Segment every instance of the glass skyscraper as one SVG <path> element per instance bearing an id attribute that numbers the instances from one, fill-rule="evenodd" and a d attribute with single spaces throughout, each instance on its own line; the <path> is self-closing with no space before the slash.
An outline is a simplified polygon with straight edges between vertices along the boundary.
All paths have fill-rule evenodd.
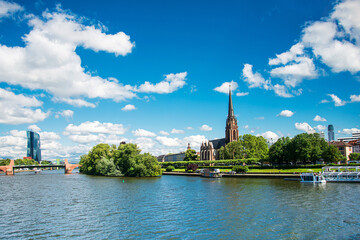
<path id="1" fill-rule="evenodd" d="M 27 157 L 30 157 L 36 161 L 40 163 L 41 161 L 41 157 L 40 140 L 40 136 L 38 133 L 31 131 L 27 131 Z"/>
<path id="2" fill-rule="evenodd" d="M 328 141 L 330 142 L 335 140 L 334 133 L 334 129 L 333 125 L 328 125 Z"/>

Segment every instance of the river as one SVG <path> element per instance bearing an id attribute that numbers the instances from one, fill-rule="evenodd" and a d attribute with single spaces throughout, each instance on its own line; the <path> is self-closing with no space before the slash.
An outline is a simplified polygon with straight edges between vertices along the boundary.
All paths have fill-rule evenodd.
<path id="1" fill-rule="evenodd" d="M 44 171 L 40 174 L 28 173 L 17 173 L 13 176 L 0 175 L 0 239 L 9 239 L 360 239 L 360 217 L 359 210 L 360 184 L 330 183 L 320 185 L 306 184 L 278 179 L 251 179 L 233 178 L 213 179 L 178 176 L 164 176 L 157 178 L 122 178 L 96 177 L 79 174 L 65 175 L 62 170 L 57 171 Z"/>

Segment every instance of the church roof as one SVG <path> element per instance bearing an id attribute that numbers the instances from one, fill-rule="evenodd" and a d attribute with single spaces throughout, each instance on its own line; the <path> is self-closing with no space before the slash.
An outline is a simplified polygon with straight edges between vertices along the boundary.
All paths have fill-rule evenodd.
<path id="1" fill-rule="evenodd" d="M 220 138 L 222 139 L 216 139 L 208 141 L 211 142 L 213 145 L 214 149 L 219 149 L 224 146 L 225 148 L 226 140 L 225 138 Z"/>
<path id="2" fill-rule="evenodd" d="M 235 116 L 234 113 L 233 104 L 232 102 L 231 89 L 229 89 L 229 103 L 228 114 L 228 118 L 234 117 Z"/>

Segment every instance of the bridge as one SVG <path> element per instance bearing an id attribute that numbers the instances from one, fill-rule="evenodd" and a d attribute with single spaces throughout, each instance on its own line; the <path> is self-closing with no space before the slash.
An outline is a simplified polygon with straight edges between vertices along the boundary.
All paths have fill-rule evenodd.
<path id="1" fill-rule="evenodd" d="M 0 171 L 4 172 L 7 175 L 14 175 L 14 169 L 25 168 L 33 169 L 34 168 L 50 168 L 55 167 L 64 168 L 65 170 L 65 174 L 71 174 L 74 169 L 82 166 L 79 164 L 70 164 L 66 158 L 64 164 L 58 164 L 40 165 L 14 165 L 14 160 L 10 160 L 10 164 L 6 166 L 0 166 Z"/>

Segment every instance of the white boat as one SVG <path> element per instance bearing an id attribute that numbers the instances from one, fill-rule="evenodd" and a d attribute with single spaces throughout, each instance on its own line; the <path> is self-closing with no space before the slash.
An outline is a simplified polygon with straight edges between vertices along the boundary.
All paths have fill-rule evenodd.
<path id="1" fill-rule="evenodd" d="M 327 166 L 322 168 L 322 176 L 329 182 L 349 182 L 360 183 L 360 166 Z"/>
<path id="2" fill-rule="evenodd" d="M 301 181 L 299 182 L 306 183 L 326 183 L 326 181 L 324 177 L 320 173 L 316 173 L 310 172 L 312 173 L 301 173 L 300 177 L 301 179 Z"/>
<path id="3" fill-rule="evenodd" d="M 37 169 L 35 170 L 34 171 L 35 174 L 38 174 L 43 171 L 39 169 Z"/>

